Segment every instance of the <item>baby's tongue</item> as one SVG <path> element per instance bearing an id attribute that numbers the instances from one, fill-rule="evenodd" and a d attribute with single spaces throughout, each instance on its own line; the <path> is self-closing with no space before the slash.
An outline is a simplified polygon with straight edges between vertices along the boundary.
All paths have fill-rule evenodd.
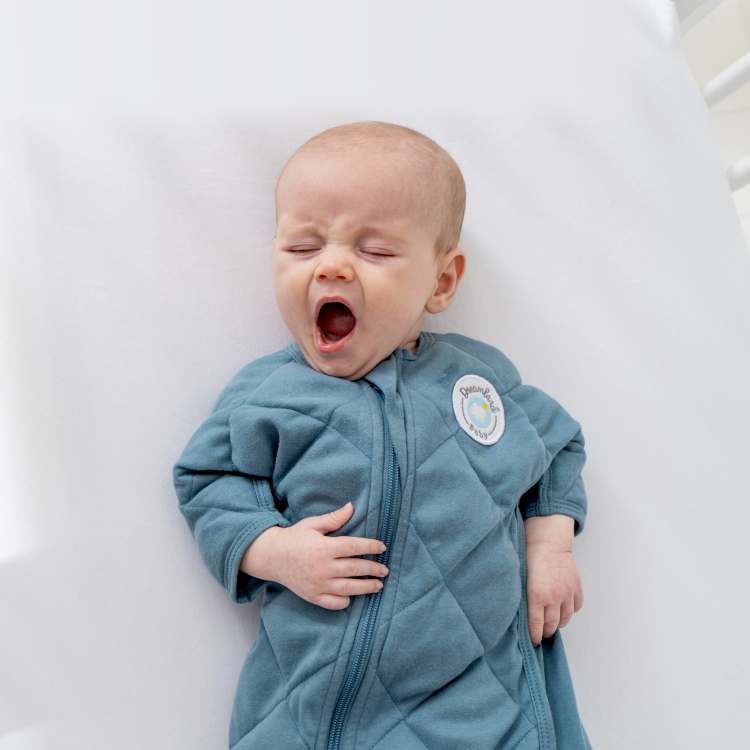
<path id="1" fill-rule="evenodd" d="M 339 340 L 349 334 L 353 329 L 356 322 L 354 316 L 347 306 L 341 303 L 336 302 L 334 303 L 327 303 L 323 305 L 320 311 L 318 319 L 318 324 L 325 338 L 334 341 Z"/>

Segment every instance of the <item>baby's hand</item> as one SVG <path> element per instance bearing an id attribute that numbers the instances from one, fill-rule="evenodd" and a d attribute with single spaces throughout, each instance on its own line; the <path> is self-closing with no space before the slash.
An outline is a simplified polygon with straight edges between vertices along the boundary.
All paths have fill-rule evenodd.
<path id="1" fill-rule="evenodd" d="M 378 578 L 388 574 L 388 568 L 378 563 L 353 556 L 380 553 L 385 550 L 385 545 L 378 540 L 355 537 L 328 537 L 325 535 L 340 528 L 351 518 L 354 508 L 350 502 L 342 508 L 325 515 L 306 518 L 287 528 L 275 526 L 265 530 L 253 541 L 244 554 L 240 566 L 241 571 L 254 577 L 280 583 L 307 601 L 328 609 L 343 609 L 349 605 L 351 596 L 373 593 L 381 589 L 383 584 Z M 366 575 L 377 577 L 361 580 L 354 577 Z"/>
<path id="2" fill-rule="evenodd" d="M 557 628 L 567 625 L 574 613 L 579 611 L 583 604 L 583 594 L 581 580 L 573 556 L 574 520 L 567 516 L 556 514 L 551 516 L 529 518 L 524 523 L 526 542 L 528 622 L 530 637 L 534 646 L 538 645 L 544 637 L 551 637 Z"/>

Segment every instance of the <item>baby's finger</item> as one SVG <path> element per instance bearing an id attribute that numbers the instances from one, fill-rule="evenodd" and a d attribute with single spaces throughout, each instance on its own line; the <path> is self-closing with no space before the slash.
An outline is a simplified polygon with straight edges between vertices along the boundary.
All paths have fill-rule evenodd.
<path id="1" fill-rule="evenodd" d="M 385 551 L 385 545 L 380 541 L 376 539 L 343 536 L 329 538 L 334 556 L 337 558 L 343 558 L 371 554 L 376 555 Z"/>
<path id="2" fill-rule="evenodd" d="M 582 608 L 584 601 L 584 597 L 583 592 L 581 588 L 579 588 L 574 597 L 574 612 L 578 612 Z"/>
<path id="3" fill-rule="evenodd" d="M 339 558 L 334 560 L 331 569 L 331 577 L 337 577 L 337 578 L 365 576 L 383 577 L 388 574 L 388 570 L 385 566 L 374 561 L 360 558 Z"/>
<path id="4" fill-rule="evenodd" d="M 528 604 L 528 624 L 530 637 L 533 645 L 536 646 L 541 642 L 544 625 L 545 611 L 543 606 L 536 604 Z"/>
<path id="5" fill-rule="evenodd" d="M 551 605 L 546 607 L 545 606 L 544 623 L 543 636 L 546 638 L 552 637 L 557 629 L 560 621 L 560 605 Z"/>
<path id="6" fill-rule="evenodd" d="M 321 594 L 311 603 L 313 603 L 330 610 L 338 610 L 346 608 L 350 602 L 350 598 L 328 594 Z"/>
<path id="7" fill-rule="evenodd" d="M 325 593 L 332 594 L 342 597 L 347 597 L 375 593 L 384 587 L 380 579 L 334 578 L 327 582 L 325 589 Z"/>
<path id="8" fill-rule="evenodd" d="M 569 623 L 572 618 L 575 611 L 573 598 L 563 601 L 560 607 L 560 621 L 558 627 L 563 628 Z"/>
<path id="9" fill-rule="evenodd" d="M 350 519 L 354 511 L 353 504 L 350 502 L 343 507 L 329 513 L 319 516 L 310 517 L 303 519 L 299 523 L 314 529 L 323 534 L 327 534 L 340 528 Z"/>

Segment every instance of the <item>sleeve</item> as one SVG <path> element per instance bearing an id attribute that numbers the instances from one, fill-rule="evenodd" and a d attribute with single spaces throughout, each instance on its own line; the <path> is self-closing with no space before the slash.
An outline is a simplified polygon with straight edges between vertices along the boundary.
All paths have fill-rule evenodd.
<path id="1" fill-rule="evenodd" d="M 256 476 L 239 471 L 233 462 L 230 422 L 233 411 L 232 405 L 221 407 L 227 400 L 221 398 L 215 412 L 198 430 L 189 442 L 173 471 L 174 483 L 181 510 L 194 536 L 205 564 L 219 583 L 226 588 L 233 601 L 240 603 L 252 601 L 267 582 L 244 574 L 238 569 L 243 555 L 252 541 L 264 530 L 274 525 L 287 526 L 291 525 L 276 508 L 269 480 L 262 476 Z M 260 453 L 267 453 L 269 448 L 259 445 Z"/>
<path id="2" fill-rule="evenodd" d="M 587 510 L 587 500 L 581 473 L 586 459 L 583 435 L 579 424 L 553 399 L 533 386 L 519 385 L 508 394 L 523 411 L 537 431 L 546 448 L 547 466 L 539 481 L 521 498 L 521 510 L 524 518 L 562 514 L 572 517 L 576 521 L 575 535 L 583 531 Z"/>

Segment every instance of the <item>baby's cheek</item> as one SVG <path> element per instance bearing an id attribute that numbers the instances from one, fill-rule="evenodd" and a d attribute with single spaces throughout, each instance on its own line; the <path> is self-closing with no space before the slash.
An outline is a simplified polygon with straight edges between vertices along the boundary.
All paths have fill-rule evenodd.
<path id="1" fill-rule="evenodd" d="M 421 291 L 418 286 L 406 285 L 402 287 L 394 287 L 384 292 L 382 302 L 379 306 L 379 317 L 394 330 L 406 330 L 418 319 L 424 309 L 426 301 L 426 295 L 422 295 Z"/>
<path id="2" fill-rule="evenodd" d="M 288 279 L 283 274 L 274 285 L 274 290 L 278 309 L 284 321 L 294 334 L 294 328 L 304 326 L 309 316 L 306 313 L 307 303 L 305 291 L 300 292 L 297 284 L 293 283 L 293 278 Z"/>

